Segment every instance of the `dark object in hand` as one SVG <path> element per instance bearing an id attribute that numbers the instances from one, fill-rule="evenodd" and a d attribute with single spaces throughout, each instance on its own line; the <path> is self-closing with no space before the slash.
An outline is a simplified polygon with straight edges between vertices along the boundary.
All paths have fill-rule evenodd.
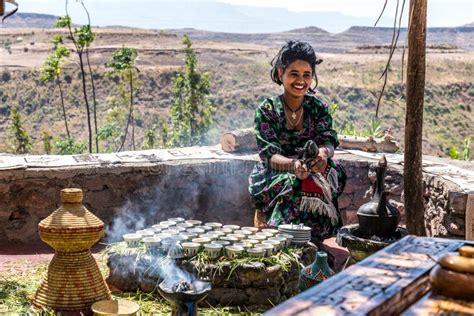
<path id="1" fill-rule="evenodd" d="M 319 155 L 319 149 L 316 143 L 312 140 L 308 140 L 304 146 L 303 148 L 297 148 L 296 151 L 298 154 L 298 159 L 302 161 L 303 165 L 306 165 L 309 170 L 311 170 L 314 165 L 315 165 Z"/>
<path id="2" fill-rule="evenodd" d="M 176 293 L 177 292 L 185 292 L 193 290 L 192 285 L 188 282 L 183 280 L 176 283 L 172 286 L 172 291 Z"/>

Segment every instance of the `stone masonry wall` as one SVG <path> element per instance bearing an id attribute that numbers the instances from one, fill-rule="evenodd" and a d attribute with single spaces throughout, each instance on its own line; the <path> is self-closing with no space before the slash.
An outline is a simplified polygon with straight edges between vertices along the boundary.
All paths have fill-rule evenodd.
<path id="1" fill-rule="evenodd" d="M 199 219 L 206 221 L 218 221 L 228 224 L 253 225 L 253 210 L 248 191 L 248 177 L 255 163 L 256 156 L 252 159 L 233 159 L 177 161 L 124 165 L 88 166 L 49 169 L 41 168 L 31 168 L 15 170 L 0 171 L 0 244 L 15 242 L 38 242 L 37 224 L 59 206 L 59 191 L 66 187 L 78 187 L 83 189 L 85 194 L 85 206 L 106 223 L 109 240 L 117 240 L 125 230 L 132 231 L 168 218 L 177 216 Z M 465 233 L 465 215 L 467 195 L 456 184 L 425 173 L 426 218 L 428 234 L 434 236 L 463 237 Z M 337 153 L 337 157 L 344 165 L 348 175 L 347 184 L 339 202 L 345 224 L 357 223 L 356 211 L 359 207 L 370 199 L 375 176 L 374 172 L 377 161 L 366 158 L 348 154 Z M 404 215 L 403 202 L 403 188 L 402 165 L 389 163 L 386 180 L 386 189 L 389 193 L 389 199 Z"/>

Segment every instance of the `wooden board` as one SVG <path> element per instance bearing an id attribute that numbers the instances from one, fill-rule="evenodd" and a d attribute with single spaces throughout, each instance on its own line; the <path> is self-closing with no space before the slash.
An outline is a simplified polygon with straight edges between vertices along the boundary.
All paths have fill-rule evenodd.
<path id="1" fill-rule="evenodd" d="M 450 252 L 456 251 L 460 247 L 466 243 L 465 241 L 436 238 L 418 237 L 410 235 L 389 246 L 318 285 L 300 294 L 268 311 L 264 315 L 366 315 L 398 315 L 425 295 L 429 290 L 428 274 L 435 263 L 429 256 L 436 259 Z"/>
<path id="2" fill-rule="evenodd" d="M 419 301 L 414 305 L 409 308 L 401 315 L 406 316 L 414 316 L 437 315 L 456 315 L 460 316 L 465 315 L 474 315 L 474 302 L 469 302 L 447 298 L 447 297 L 437 295 L 430 293 L 428 293 Z"/>
<path id="3" fill-rule="evenodd" d="M 466 216 L 465 214 L 466 222 L 465 226 L 466 232 L 466 240 L 474 240 L 474 192 L 470 192 L 468 195 L 466 207 Z"/>

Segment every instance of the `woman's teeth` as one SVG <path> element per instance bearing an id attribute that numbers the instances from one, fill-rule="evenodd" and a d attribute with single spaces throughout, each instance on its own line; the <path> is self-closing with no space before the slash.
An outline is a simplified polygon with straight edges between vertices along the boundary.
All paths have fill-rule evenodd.
<path id="1" fill-rule="evenodd" d="M 304 85 L 293 85 L 294 88 L 300 90 L 304 89 Z"/>

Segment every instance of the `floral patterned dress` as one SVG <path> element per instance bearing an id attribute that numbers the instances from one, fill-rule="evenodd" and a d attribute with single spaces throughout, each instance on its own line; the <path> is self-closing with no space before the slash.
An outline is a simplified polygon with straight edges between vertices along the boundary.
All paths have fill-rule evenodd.
<path id="1" fill-rule="evenodd" d="M 275 154 L 280 154 L 286 157 L 297 157 L 296 148 L 302 148 L 308 140 L 314 140 L 318 146 L 329 144 L 335 147 L 338 145 L 337 134 L 332 128 L 332 119 L 328 109 L 328 105 L 319 98 L 311 95 L 306 95 L 303 102 L 304 116 L 303 129 L 300 131 L 287 129 L 284 108 L 279 96 L 267 99 L 257 108 L 255 118 L 255 129 L 259 154 L 261 161 L 256 164 L 249 178 L 249 190 L 257 211 L 265 212 L 266 223 L 270 226 L 277 226 L 284 223 L 304 224 L 312 228 L 313 238 L 320 240 L 330 237 L 342 223 L 339 211 L 337 207 L 337 198 L 342 192 L 347 178 L 344 169 L 336 160 L 328 159 L 327 173 L 332 167 L 337 173 L 337 189 L 331 191 L 332 201 L 337 211 L 337 222 L 319 212 L 307 212 L 300 209 L 302 194 L 301 187 L 302 181 L 291 172 L 278 172 L 269 167 L 271 157 Z"/>

